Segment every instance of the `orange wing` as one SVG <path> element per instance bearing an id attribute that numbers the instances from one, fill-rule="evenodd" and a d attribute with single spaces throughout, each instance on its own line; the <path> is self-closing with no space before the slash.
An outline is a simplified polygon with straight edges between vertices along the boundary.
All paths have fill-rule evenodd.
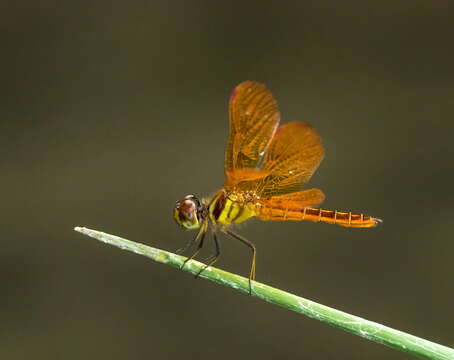
<path id="1" fill-rule="evenodd" d="M 237 86 L 233 91 L 230 98 L 229 111 L 230 134 L 227 145 L 225 163 L 226 182 L 225 187 L 230 188 L 241 181 L 250 181 L 258 178 L 262 178 L 266 175 L 257 169 L 270 143 L 277 128 L 280 117 L 277 104 L 270 91 L 262 84 L 250 81 L 245 81 Z"/>
<path id="2" fill-rule="evenodd" d="M 314 188 L 315 189 L 309 189 L 289 194 L 278 195 L 268 199 L 259 199 L 255 202 L 260 204 L 260 208 L 275 209 L 279 209 L 287 211 L 300 211 L 307 207 L 311 207 L 319 205 L 324 199 L 324 195 L 322 191 Z"/>
<path id="3" fill-rule="evenodd" d="M 266 153 L 261 171 L 271 174 L 260 180 L 257 180 L 255 186 L 257 194 L 262 198 L 269 198 L 278 195 L 291 193 L 300 190 L 302 185 L 308 181 L 319 165 L 324 155 L 324 151 L 318 134 L 312 127 L 305 123 L 299 122 L 294 122 L 283 125 L 279 127 Z"/>

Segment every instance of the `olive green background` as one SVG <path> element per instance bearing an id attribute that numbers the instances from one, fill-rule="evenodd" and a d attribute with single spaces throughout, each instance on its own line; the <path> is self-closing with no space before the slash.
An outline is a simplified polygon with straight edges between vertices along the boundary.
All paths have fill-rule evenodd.
<path id="1" fill-rule="evenodd" d="M 176 227 L 170 213 L 176 200 L 189 193 L 207 197 L 223 184 L 223 155 L 228 129 L 227 103 L 231 89 L 246 78 L 266 83 L 279 101 L 283 121 L 309 121 L 321 134 L 327 155 L 308 186 L 325 190 L 325 208 L 360 212 L 385 219 L 378 229 L 358 230 L 313 223 L 267 223 L 253 220 L 237 230 L 258 246 L 258 280 L 330 306 L 454 347 L 453 300 L 453 229 L 454 3 L 450 1 L 254 1 L 122 1 L 2 1 L 0 14 L 1 66 L 0 126 L 1 244 L 0 258 L 1 296 L 0 355 L 2 359 L 228 359 L 235 358 L 410 359 L 411 357 L 290 312 L 108 246 L 73 232 L 73 226 L 86 226 L 173 251 L 194 235 Z M 239 243 L 223 238 L 220 267 L 243 275 L 248 273 L 249 252 Z M 201 258 L 210 255 L 211 243 Z"/>

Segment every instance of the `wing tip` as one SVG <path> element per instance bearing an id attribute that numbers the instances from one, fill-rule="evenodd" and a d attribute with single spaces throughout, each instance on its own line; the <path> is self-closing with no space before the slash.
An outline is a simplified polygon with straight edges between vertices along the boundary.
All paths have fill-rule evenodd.
<path id="1" fill-rule="evenodd" d="M 262 83 L 256 81 L 250 80 L 246 80 L 236 85 L 232 91 L 230 98 L 230 100 L 234 100 L 234 99 L 238 94 L 242 88 L 246 88 L 248 87 L 252 88 L 253 87 L 259 87 L 265 89 L 267 89 L 266 85 L 265 85 Z"/>

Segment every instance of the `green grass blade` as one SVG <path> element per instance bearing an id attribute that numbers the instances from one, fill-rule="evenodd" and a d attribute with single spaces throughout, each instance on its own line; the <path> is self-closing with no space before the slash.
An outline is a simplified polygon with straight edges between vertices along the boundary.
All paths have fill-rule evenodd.
<path id="1" fill-rule="evenodd" d="M 296 312 L 329 324 L 364 338 L 425 359 L 454 360 L 454 349 L 402 332 L 380 324 L 331 308 L 264 284 L 253 281 L 253 296 Z M 142 255 L 158 262 L 180 268 L 186 257 L 138 243 L 127 240 L 120 237 L 81 227 L 75 227 L 76 231 L 116 247 Z M 213 267 L 210 267 L 199 276 L 247 294 L 249 290 L 248 279 Z M 205 264 L 192 260 L 187 262 L 184 271 L 196 274 Z"/>

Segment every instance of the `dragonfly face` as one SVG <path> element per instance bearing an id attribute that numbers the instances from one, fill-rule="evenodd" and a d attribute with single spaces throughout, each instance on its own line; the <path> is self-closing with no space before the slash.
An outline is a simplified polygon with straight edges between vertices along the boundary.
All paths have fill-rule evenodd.
<path id="1" fill-rule="evenodd" d="M 181 200 L 176 202 L 173 213 L 175 221 L 182 227 L 186 229 L 196 229 L 200 227 L 203 206 L 198 198 L 193 195 L 187 195 Z"/>

